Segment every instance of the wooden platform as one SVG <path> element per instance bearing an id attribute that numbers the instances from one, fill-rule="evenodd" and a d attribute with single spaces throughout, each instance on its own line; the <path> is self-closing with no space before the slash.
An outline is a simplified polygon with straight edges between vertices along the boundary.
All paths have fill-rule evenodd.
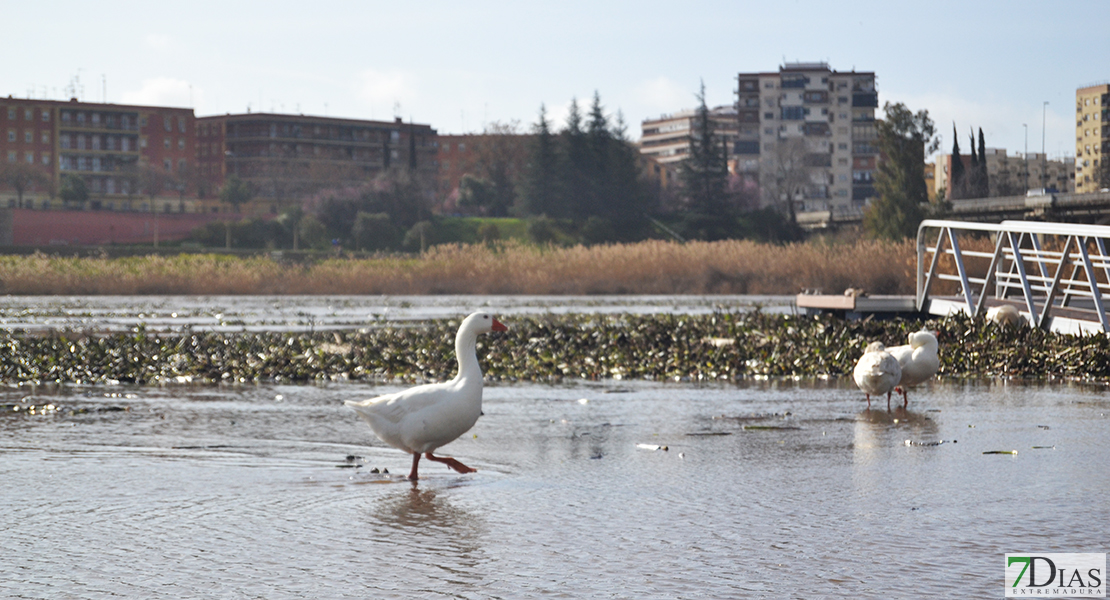
<path id="1" fill-rule="evenodd" d="M 908 317 L 918 315 L 914 297 L 893 295 L 867 296 L 804 294 L 799 294 L 796 298 L 796 306 L 811 315 L 830 313 L 849 319 L 857 319 L 871 315 L 888 318 L 899 316 Z"/>

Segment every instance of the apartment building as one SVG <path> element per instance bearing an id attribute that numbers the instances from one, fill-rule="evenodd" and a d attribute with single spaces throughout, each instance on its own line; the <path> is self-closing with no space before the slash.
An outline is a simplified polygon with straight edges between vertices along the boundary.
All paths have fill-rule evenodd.
<path id="1" fill-rule="evenodd" d="M 23 207 L 40 209 L 61 208 L 83 208 L 117 210 L 151 210 L 149 185 L 152 177 L 142 175 L 146 167 L 159 171 L 155 208 L 163 212 L 187 210 L 181 198 L 196 194 L 191 175 L 195 151 L 192 109 L 65 101 L 9 98 L 0 100 L 0 159 L 9 164 L 21 163 L 39 169 L 45 180 L 24 192 Z M 90 198 L 81 206 L 63 206 L 58 195 L 65 174 L 79 176 L 85 183 Z M 0 181 L 0 206 L 17 207 L 17 193 L 8 183 Z"/>
<path id="2" fill-rule="evenodd" d="M 691 135 L 697 126 L 696 122 L 697 114 L 696 109 L 688 109 L 654 119 L 644 120 L 641 125 L 640 153 L 651 166 L 653 179 L 666 189 L 676 179 L 678 166 L 689 156 Z M 709 110 L 710 123 L 714 134 L 719 139 L 724 139 L 730 151 L 729 164 L 730 171 L 735 172 L 736 166 L 732 150 L 736 142 L 738 128 L 736 107 L 732 106 L 719 106 Z"/>
<path id="3" fill-rule="evenodd" d="M 986 148 L 985 158 L 987 162 L 989 197 L 1025 195 L 1029 189 L 1047 188 L 1062 192 L 1076 191 L 1075 177 L 1077 168 L 1074 159 L 1067 157 L 1059 159 L 1048 159 L 1044 153 L 1010 154 L 1004 149 Z M 952 154 L 938 154 L 934 161 L 934 175 L 929 192 L 932 199 L 943 191 L 945 198 L 951 198 L 949 176 L 952 165 Z M 970 155 L 960 154 L 965 173 L 969 173 L 971 168 Z"/>
<path id="4" fill-rule="evenodd" d="M 874 179 L 879 152 L 875 115 L 878 99 L 874 72 L 834 71 L 824 62 L 796 62 L 783 64 L 777 72 L 740 73 L 738 77 L 736 111 L 737 130 L 733 146 L 733 162 L 738 173 L 757 177 L 764 205 L 793 202 L 796 212 L 831 211 L 832 215 L 858 213 L 874 194 Z"/>
<path id="5" fill-rule="evenodd" d="M 1103 174 L 1105 156 L 1110 152 L 1110 84 L 1100 84 L 1079 88 L 1076 92 L 1076 145 L 1075 176 L 1075 191 L 1080 193 L 1097 192 L 1101 189 L 1110 187 L 1110 181 L 1104 180 Z"/>
<path id="6" fill-rule="evenodd" d="M 255 193 L 270 204 L 270 211 L 276 211 L 281 205 L 321 189 L 362 182 L 389 166 L 406 165 L 434 176 L 436 169 L 436 131 L 428 125 L 405 123 L 399 118 L 391 122 L 284 114 L 246 113 L 197 118 L 195 126 L 198 147 L 197 156 L 201 196 L 213 198 L 232 174 L 250 183 Z"/>

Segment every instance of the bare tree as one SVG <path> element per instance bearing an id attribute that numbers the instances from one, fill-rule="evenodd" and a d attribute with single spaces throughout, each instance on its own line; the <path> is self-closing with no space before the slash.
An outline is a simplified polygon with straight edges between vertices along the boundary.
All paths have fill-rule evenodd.
<path id="1" fill-rule="evenodd" d="M 4 164 L 0 169 L 0 180 L 14 188 L 17 194 L 18 202 L 18 207 L 22 208 L 25 204 L 23 199 L 25 192 L 38 186 L 46 186 L 50 180 L 46 172 L 34 165 L 22 162 Z"/>
<path id="2" fill-rule="evenodd" d="M 801 137 L 791 137 L 778 140 L 765 160 L 768 162 L 762 172 L 770 176 L 770 180 L 761 182 L 765 200 L 775 207 L 785 208 L 791 223 L 796 223 L 796 214 L 794 202 L 798 195 L 803 192 L 809 180 L 806 158 L 808 151 L 805 139 Z"/>

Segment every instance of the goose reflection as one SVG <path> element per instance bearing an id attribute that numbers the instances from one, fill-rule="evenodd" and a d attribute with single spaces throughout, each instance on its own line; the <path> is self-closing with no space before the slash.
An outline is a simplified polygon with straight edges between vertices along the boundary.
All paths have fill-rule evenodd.
<path id="1" fill-rule="evenodd" d="M 485 560 L 481 542 L 487 531 L 487 526 L 481 514 L 460 508 L 451 500 L 454 487 L 437 488 L 413 482 L 401 489 L 380 499 L 367 516 L 370 525 L 374 530 L 375 543 L 381 545 L 381 551 L 396 556 L 402 556 L 411 568 L 428 574 L 448 572 L 453 583 L 482 580 L 483 574 L 477 569 Z"/>

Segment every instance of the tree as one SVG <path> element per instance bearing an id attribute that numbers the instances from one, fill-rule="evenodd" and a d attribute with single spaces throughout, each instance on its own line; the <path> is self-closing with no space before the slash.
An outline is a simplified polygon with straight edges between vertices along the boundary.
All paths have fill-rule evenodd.
<path id="1" fill-rule="evenodd" d="M 973 129 L 970 135 L 970 171 L 967 175 L 967 187 L 968 197 L 976 198 L 980 197 L 981 181 L 981 174 L 980 161 L 976 151 L 974 131 Z"/>
<path id="2" fill-rule="evenodd" d="M 523 196 L 522 211 L 525 215 L 536 215 L 555 214 L 556 207 L 562 196 L 561 190 L 562 182 L 558 175 L 557 168 L 558 155 L 555 137 L 552 133 L 547 119 L 545 106 L 540 105 L 539 120 L 532 126 L 533 138 L 527 161 L 524 167 L 524 175 L 522 185 Z"/>
<path id="3" fill-rule="evenodd" d="M 473 142 L 474 150 L 476 175 L 490 184 L 490 197 L 484 205 L 488 216 L 503 217 L 508 216 L 512 208 L 517 202 L 517 182 L 523 172 L 526 152 L 525 139 L 518 134 L 519 125 L 516 121 L 507 123 L 494 122 L 487 124 L 483 134 Z"/>
<path id="4" fill-rule="evenodd" d="M 250 184 L 233 174 L 229 177 L 220 191 L 219 196 L 221 201 L 229 205 L 233 208 L 234 212 L 239 213 L 241 205 L 247 202 L 252 198 L 253 194 Z"/>
<path id="5" fill-rule="evenodd" d="M 88 200 L 89 196 L 87 185 L 84 179 L 76 175 L 68 173 L 63 173 L 61 180 L 61 188 L 59 194 L 64 203 L 68 204 L 82 205 Z"/>
<path id="6" fill-rule="evenodd" d="M 880 163 L 876 180 L 877 197 L 864 213 L 864 227 L 871 237 L 898 240 L 915 235 L 917 228 L 924 216 L 924 206 L 928 201 L 924 169 L 924 157 L 937 149 L 934 126 L 925 109 L 914 113 L 903 104 L 887 102 L 884 106 L 885 118 L 879 124 L 879 144 L 883 159 Z"/>
<path id="7" fill-rule="evenodd" d="M 978 146 L 979 154 L 979 185 L 978 196 L 984 198 L 990 196 L 990 190 L 988 166 L 986 156 L 986 148 L 982 129 L 980 126 L 979 131 L 979 142 Z"/>
<path id="8" fill-rule="evenodd" d="M 0 180 L 14 188 L 17 194 L 18 207 L 22 208 L 24 204 L 23 196 L 26 191 L 40 185 L 47 185 L 50 180 L 46 172 L 35 166 L 24 162 L 16 162 L 6 164 L 0 168 Z M 87 190 L 85 195 L 87 199 Z"/>
<path id="9" fill-rule="evenodd" d="M 1100 190 L 1110 188 L 1110 160 L 1107 159 L 1104 153 L 1102 160 L 1096 159 L 1095 164 L 1099 171 L 1097 171 Z"/>
<path id="10" fill-rule="evenodd" d="M 459 195 L 458 206 L 466 208 L 475 208 L 494 216 L 504 216 L 504 214 L 495 214 L 495 210 L 498 200 L 494 184 L 488 180 L 467 173 L 461 178 L 458 189 Z"/>
<path id="11" fill-rule="evenodd" d="M 374 213 L 358 212 L 351 231 L 354 240 L 354 244 L 357 249 L 372 250 L 370 251 L 395 249 L 400 245 L 401 237 L 398 228 L 392 223 L 389 215 L 385 213 Z"/>
<path id="12" fill-rule="evenodd" d="M 561 182 L 557 173 L 557 151 L 556 142 L 547 119 L 545 106 L 541 105 L 538 122 L 533 125 L 533 140 L 524 169 L 524 176 L 522 184 L 523 197 L 522 212 L 526 215 L 554 214 L 555 207 L 561 196 L 560 188 Z"/>
<path id="13" fill-rule="evenodd" d="M 175 180 L 170 172 L 166 171 L 163 167 L 151 164 L 146 164 L 139 167 L 137 174 L 136 180 L 138 188 L 137 191 L 148 198 L 150 208 L 152 212 L 157 212 L 155 201 L 157 195 L 173 184 Z"/>
<path id="14" fill-rule="evenodd" d="M 790 223 L 797 224 L 794 203 L 796 196 L 803 191 L 809 177 L 805 162 L 808 149 L 805 139 L 801 137 L 790 137 L 777 141 L 765 160 L 770 162 L 771 181 L 763 182 L 765 191 L 773 205 L 784 207 Z"/>
<path id="15" fill-rule="evenodd" d="M 949 194 L 949 199 L 962 199 L 966 197 L 966 192 L 965 171 L 958 143 L 958 137 L 955 124 L 953 122 L 953 147 L 951 155 L 951 163 L 948 188 Z"/>
<path id="16" fill-rule="evenodd" d="M 728 199 L 728 180 L 727 149 L 719 142 L 714 132 L 710 112 L 706 104 L 704 83 L 702 83 L 700 92 L 696 95 L 699 103 L 691 129 L 688 158 L 681 163 L 679 174 L 687 199 L 690 210 L 696 213 L 724 218 L 730 215 L 731 209 Z"/>

